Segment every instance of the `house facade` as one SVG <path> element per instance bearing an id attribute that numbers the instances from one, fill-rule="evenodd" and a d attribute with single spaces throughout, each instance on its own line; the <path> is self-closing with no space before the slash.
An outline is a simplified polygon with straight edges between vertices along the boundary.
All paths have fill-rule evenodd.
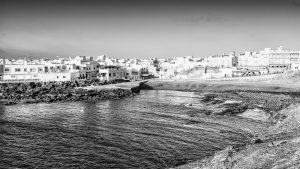
<path id="1" fill-rule="evenodd" d="M 39 81 L 39 73 L 44 72 L 44 65 L 42 64 L 37 63 L 33 63 L 29 61 L 25 60 L 11 61 L 5 60 L 1 63 L 3 63 L 1 66 L 2 71 L 0 80 L 1 79 L 3 81 Z"/>
<path id="2" fill-rule="evenodd" d="M 236 67 L 238 63 L 236 62 L 238 61 L 237 57 L 234 52 L 229 53 L 231 54 L 226 54 L 216 55 L 210 56 L 204 59 L 204 66 L 212 67 L 227 68 Z"/>
<path id="3" fill-rule="evenodd" d="M 126 69 L 118 66 L 106 66 L 102 68 L 99 68 L 98 78 L 102 81 L 112 81 L 118 79 L 128 79 L 129 77 L 130 76 L 126 73 L 128 73 Z"/>
<path id="4" fill-rule="evenodd" d="M 289 69 L 291 69 L 292 64 L 294 64 L 299 63 L 300 59 L 300 52 L 298 51 L 293 51 L 285 49 L 281 46 L 276 49 L 266 48 L 262 51 L 260 53 L 269 57 L 269 72 L 272 73 L 281 73 Z"/>

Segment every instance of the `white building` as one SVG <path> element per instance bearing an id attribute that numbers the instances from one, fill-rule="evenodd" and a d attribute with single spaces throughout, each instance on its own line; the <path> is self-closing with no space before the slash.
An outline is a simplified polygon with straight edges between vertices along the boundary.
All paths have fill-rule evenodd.
<path id="1" fill-rule="evenodd" d="M 40 80 L 41 81 L 45 82 L 52 81 L 72 81 L 81 80 L 79 79 L 78 78 L 78 72 L 74 72 L 68 71 L 67 72 L 63 72 L 47 73 L 42 73 L 38 75 L 38 76 Z"/>
<path id="2" fill-rule="evenodd" d="M 293 63 L 299 63 L 300 61 L 300 51 L 294 51 L 285 49 L 281 46 L 276 49 L 266 48 L 262 51 L 260 51 L 260 54 L 265 55 L 269 58 L 269 64 L 270 66 L 275 65 L 287 65 L 287 66 Z"/>
<path id="3" fill-rule="evenodd" d="M 125 76 L 125 78 L 131 81 L 136 81 L 141 79 L 141 74 L 142 72 L 136 69 L 132 68 L 127 68 L 126 78 Z"/>
<path id="4" fill-rule="evenodd" d="M 262 51 L 260 53 L 269 57 L 269 66 L 268 68 L 270 72 L 279 73 L 283 72 L 289 69 L 291 69 L 291 66 L 300 62 L 300 51 L 293 51 L 285 49 L 281 46 L 276 49 L 266 48 Z"/>
<path id="5" fill-rule="evenodd" d="M 300 70 L 300 63 L 292 63 L 291 66 L 291 70 L 295 70 L 293 71 L 297 70 Z"/>
<path id="6" fill-rule="evenodd" d="M 127 73 L 128 73 L 126 69 L 121 67 L 115 66 L 105 66 L 104 68 L 100 68 L 99 70 L 98 77 L 101 81 L 112 81 L 118 79 L 127 79 L 129 78 Z"/>
<path id="7" fill-rule="evenodd" d="M 238 66 L 241 67 L 256 67 L 261 66 L 265 67 L 269 66 L 269 56 L 264 54 L 255 52 L 250 52 L 248 51 L 244 53 L 239 55 L 238 60 Z"/>
<path id="8" fill-rule="evenodd" d="M 186 56 L 182 57 L 178 57 L 174 59 L 171 63 L 174 64 L 174 68 L 179 72 L 190 69 L 196 66 L 197 66 L 198 63 L 195 62 L 193 57 L 191 56 Z"/>
<path id="9" fill-rule="evenodd" d="M 225 68 L 236 67 L 237 65 L 237 57 L 236 57 L 234 52 L 229 53 L 231 54 L 225 54 L 210 56 L 204 59 L 204 66 L 213 67 Z"/>
<path id="10" fill-rule="evenodd" d="M 96 79 L 97 77 L 97 75 L 99 71 L 99 63 L 95 61 L 90 61 L 86 62 L 82 62 L 81 65 L 78 66 L 80 67 L 84 70 L 86 71 L 86 79 Z"/>
<path id="11" fill-rule="evenodd" d="M 80 78 L 88 79 L 96 79 L 97 77 L 98 72 L 100 65 L 98 61 L 94 61 L 94 58 L 90 56 L 76 56 L 75 58 L 71 58 L 71 56 L 68 60 L 64 61 L 64 65 L 76 65 L 76 69 L 79 70 Z M 82 75 L 83 72 L 85 72 L 85 75 Z M 99 59 L 98 57 L 95 59 Z M 104 58 L 106 58 L 105 56 Z"/>
<path id="12" fill-rule="evenodd" d="M 4 73 L 0 74 L 0 80 L 7 81 L 39 81 L 39 73 L 44 72 L 44 65 L 42 64 L 37 64 L 27 60 L 20 60 L 14 61 L 2 60 L 0 63 L 2 64 L 1 68 L 3 72 Z"/>

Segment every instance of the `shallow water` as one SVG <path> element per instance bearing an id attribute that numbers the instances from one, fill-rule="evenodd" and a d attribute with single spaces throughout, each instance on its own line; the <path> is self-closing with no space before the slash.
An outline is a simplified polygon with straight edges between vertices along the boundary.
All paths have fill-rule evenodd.
<path id="1" fill-rule="evenodd" d="M 237 117 L 221 117 L 217 118 L 208 116 L 195 109 L 184 106 L 190 103 L 200 103 L 202 96 L 192 92 L 168 91 L 142 91 L 139 95 L 118 100 L 90 102 L 56 103 L 22 104 L 10 106 L 0 106 L 1 131 L 1 151 L 0 168 L 70 168 L 167 168 L 199 159 L 212 154 L 216 151 L 222 149 L 231 144 L 236 145 L 242 144 L 248 141 L 247 133 L 233 125 L 224 125 L 221 121 L 231 121 L 232 124 L 257 123 L 253 121 L 246 121 Z"/>

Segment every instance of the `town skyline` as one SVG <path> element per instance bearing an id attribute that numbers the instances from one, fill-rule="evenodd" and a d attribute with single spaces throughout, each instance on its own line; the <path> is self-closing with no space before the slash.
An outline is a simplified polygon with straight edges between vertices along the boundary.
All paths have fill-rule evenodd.
<path id="1" fill-rule="evenodd" d="M 281 46 L 276 49 L 266 48 L 264 50 L 252 52 L 246 51 L 240 54 L 233 52 L 226 54 L 215 55 L 204 58 L 195 58 L 191 56 L 178 57 L 170 59 L 158 59 L 154 58 L 148 59 L 119 59 L 108 57 L 104 55 L 95 57 L 91 56 L 62 57 L 55 59 L 41 59 L 37 60 L 25 59 L 0 59 L 0 82 L 31 81 L 56 81 L 99 80 L 102 82 L 106 82 L 118 80 L 134 81 L 149 78 L 161 78 L 165 79 L 194 77 L 206 79 L 207 78 L 214 78 L 263 75 L 273 73 L 283 73 L 289 70 L 299 70 L 300 64 L 300 51 L 286 49 Z"/>
<path id="2" fill-rule="evenodd" d="M 299 49 L 298 40 L 300 36 L 298 30 L 300 23 L 299 0 L 288 0 L 272 1 L 268 0 L 256 1 L 242 1 L 230 0 L 225 2 L 219 1 L 161 1 L 92 1 L 51 1 L 47 0 L 43 1 L 30 0 L 25 2 L 13 0 L 4 2 L 0 9 L 0 57 L 30 57 L 34 58 L 47 57 L 84 55 L 89 56 L 105 55 L 117 58 L 169 58 L 185 56 L 206 57 L 211 55 L 233 51 L 240 53 L 247 50 L 257 51 L 267 47 L 277 48 L 275 47 L 282 46 L 297 50 Z"/>

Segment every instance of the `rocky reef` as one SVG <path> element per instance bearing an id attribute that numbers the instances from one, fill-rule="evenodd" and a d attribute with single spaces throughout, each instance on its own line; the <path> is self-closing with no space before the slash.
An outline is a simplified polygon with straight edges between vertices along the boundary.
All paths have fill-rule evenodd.
<path id="1" fill-rule="evenodd" d="M 45 83 L 35 82 L 37 83 L 32 82 L 30 83 L 14 83 L 8 84 L 6 83 L 0 84 L 0 100 L 3 104 L 7 105 L 11 105 L 19 103 L 30 103 L 47 102 L 47 103 L 51 102 L 74 101 L 83 101 L 88 100 L 93 101 L 109 99 L 119 99 L 123 97 L 130 96 L 134 95 L 133 91 L 116 88 L 117 89 L 95 90 L 88 90 L 77 88 L 77 87 L 89 85 L 91 84 L 87 82 L 80 83 L 76 82 L 51 82 Z"/>
<path id="2" fill-rule="evenodd" d="M 198 103 L 191 103 L 186 105 L 187 107 L 191 107 L 199 109 L 207 115 L 218 115 L 237 116 L 248 117 L 252 116 L 256 120 L 260 120 L 254 115 L 264 115 L 268 120 L 272 120 L 267 118 L 272 117 L 274 121 L 282 115 L 273 116 L 276 112 L 283 109 L 292 104 L 300 103 L 300 98 L 295 96 L 283 93 L 268 93 L 262 92 L 230 91 L 225 92 L 207 92 L 203 94 L 203 92 L 197 92 L 201 97 Z"/>

